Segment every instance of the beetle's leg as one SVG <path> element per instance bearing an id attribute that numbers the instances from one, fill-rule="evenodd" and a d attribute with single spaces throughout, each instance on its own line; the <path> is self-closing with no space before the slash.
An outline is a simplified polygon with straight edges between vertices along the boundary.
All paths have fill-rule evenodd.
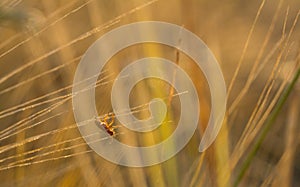
<path id="1" fill-rule="evenodd" d="M 106 115 L 104 116 L 103 121 L 107 123 L 108 118 L 109 120 L 109 115 L 108 114 L 104 114 Z"/>
<path id="2" fill-rule="evenodd" d="M 110 128 L 112 128 L 112 126 L 114 122 L 114 120 L 111 120 L 110 123 L 109 123 L 106 125 Z"/>
<path id="3" fill-rule="evenodd" d="M 109 128 L 112 127 L 112 126 L 114 122 L 114 115 L 112 114 L 110 118 L 109 116 L 110 122 L 107 124 Z"/>
<path id="4" fill-rule="evenodd" d="M 111 118 L 115 118 L 115 114 L 113 113 L 109 113 L 109 115 Z"/>

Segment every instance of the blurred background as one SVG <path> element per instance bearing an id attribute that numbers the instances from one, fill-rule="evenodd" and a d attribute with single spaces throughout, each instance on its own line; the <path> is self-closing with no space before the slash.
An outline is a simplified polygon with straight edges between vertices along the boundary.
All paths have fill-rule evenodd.
<path id="1" fill-rule="evenodd" d="M 300 0 L 262 0 L 250 1 L 232 0 L 228 1 L 206 0 L 139 0 L 54 0 L 0 0 L 0 186 L 7 186 L 166 186 L 300 186 L 300 148 L 299 144 L 300 86 L 299 80 L 294 86 L 281 111 L 276 116 L 272 113 L 283 96 L 283 92 L 299 69 L 300 49 L 300 29 L 299 24 Z M 140 58 L 154 56 L 169 59 L 184 69 L 193 81 L 198 91 L 201 109 L 198 127 L 187 146 L 176 155 L 167 161 L 157 165 L 143 168 L 133 168 L 116 165 L 100 157 L 86 144 L 75 123 L 72 107 L 72 83 L 77 66 L 88 47 L 104 34 L 120 26 L 133 22 L 150 20 L 163 21 L 176 24 L 193 32 L 203 40 L 213 53 L 221 66 L 227 87 L 228 96 L 226 116 L 221 131 L 212 145 L 203 153 L 198 153 L 198 147 L 209 118 L 211 98 L 208 85 L 202 72 L 188 56 L 172 47 L 150 43 L 131 46 L 117 53 L 107 64 L 98 78 L 96 93 L 98 119 L 103 120 L 104 116 L 112 112 L 110 94 L 113 81 L 121 70 L 130 63 Z M 164 98 L 168 107 L 167 117 L 162 125 L 151 133 L 135 133 L 123 127 L 118 121 L 111 118 L 106 121 L 112 121 L 116 131 L 116 139 L 130 145 L 147 146 L 160 142 L 172 134 L 180 116 L 180 101 L 177 92 L 167 83 L 158 79 L 147 79 L 138 83 L 132 91 L 129 100 L 133 115 L 140 119 L 149 117 L 148 105 L 150 100 L 156 97 Z"/>

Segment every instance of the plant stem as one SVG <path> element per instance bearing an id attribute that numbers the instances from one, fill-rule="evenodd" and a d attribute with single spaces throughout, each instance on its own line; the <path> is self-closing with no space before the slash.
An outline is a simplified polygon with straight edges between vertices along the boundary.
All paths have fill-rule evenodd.
<path id="1" fill-rule="evenodd" d="M 262 143 L 270 129 L 274 123 L 275 120 L 282 108 L 287 99 L 296 83 L 300 75 L 300 69 L 299 67 L 292 81 L 287 87 L 282 94 L 274 108 L 267 119 L 263 128 L 258 138 L 249 154 L 247 156 L 235 181 L 233 186 L 236 187 L 238 186 L 243 177 L 250 165 L 254 157 L 258 151 Z"/>

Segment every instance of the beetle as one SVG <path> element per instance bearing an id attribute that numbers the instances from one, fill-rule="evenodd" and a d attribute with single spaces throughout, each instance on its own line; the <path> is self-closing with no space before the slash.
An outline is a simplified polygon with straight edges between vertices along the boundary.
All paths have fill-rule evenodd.
<path id="1" fill-rule="evenodd" d="M 96 122 L 97 126 L 99 126 L 105 129 L 105 130 L 110 136 L 114 136 L 116 135 L 115 128 L 113 125 L 114 123 L 115 115 L 112 113 L 107 113 L 109 114 L 105 114 L 105 116 L 98 121 L 97 119 Z"/>

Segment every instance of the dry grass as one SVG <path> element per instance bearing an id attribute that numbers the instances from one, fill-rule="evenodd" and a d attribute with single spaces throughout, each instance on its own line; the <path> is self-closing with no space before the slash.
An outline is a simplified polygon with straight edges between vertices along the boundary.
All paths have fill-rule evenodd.
<path id="1" fill-rule="evenodd" d="M 276 115 L 257 151 L 253 151 L 260 136 L 275 109 L 285 89 L 290 83 L 300 66 L 300 30 L 299 26 L 300 2 L 296 0 L 226 1 L 228 2 L 198 0 L 182 1 L 154 0 L 150 1 L 92 0 L 73 0 L 41 1 L 33 0 L 9 1 L 3 0 L 0 4 L 0 141 L 0 186 L 175 186 L 233 186 L 237 180 L 240 186 L 300 186 L 299 133 L 300 89 L 299 80 L 294 86 L 281 111 Z M 111 112 L 110 93 L 112 83 L 121 69 L 136 59 L 148 56 L 158 56 L 172 60 L 189 74 L 197 89 L 201 106 L 199 126 L 189 143 L 179 154 L 165 162 L 154 166 L 142 168 L 129 168 L 110 163 L 91 150 L 81 136 L 74 120 L 72 108 L 72 83 L 75 71 L 82 55 L 95 40 L 107 32 L 121 25 L 143 20 L 157 20 L 178 24 L 197 34 L 209 46 L 221 65 L 228 88 L 228 104 L 226 117 L 220 133 L 212 146 L 205 153 L 198 153 L 198 146 L 210 115 L 210 99 L 208 86 L 202 73 L 188 56 L 170 47 L 154 44 L 143 44 L 132 46 L 116 54 L 105 67 L 98 79 L 96 90 L 97 109 L 100 117 Z M 163 126 L 151 133 L 142 134 L 132 132 L 122 127 L 117 128 L 117 139 L 131 145 L 152 145 L 168 137 L 176 127 L 180 110 L 178 94 L 170 85 L 158 80 L 146 80 L 137 84 L 130 97 L 131 112 L 139 118 L 146 118 L 149 114 L 147 108 L 151 97 L 164 97 L 168 105 L 168 115 Z M 242 175 L 245 162 L 249 162 L 249 166 Z"/>

